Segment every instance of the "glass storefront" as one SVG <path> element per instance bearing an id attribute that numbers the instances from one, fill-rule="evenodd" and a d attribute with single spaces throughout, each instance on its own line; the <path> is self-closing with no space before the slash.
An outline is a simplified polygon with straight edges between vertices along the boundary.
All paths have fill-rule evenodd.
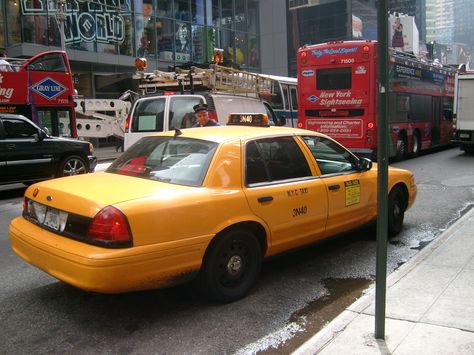
<path id="1" fill-rule="evenodd" d="M 224 48 L 225 58 L 244 68 L 259 69 L 258 12 L 258 0 L 104 0 L 98 1 L 66 0 L 66 17 L 64 35 L 67 49 L 114 55 L 137 56 L 158 60 L 158 67 L 192 61 L 202 63 L 211 61 L 213 48 Z M 10 0 L 0 0 L 0 47 L 7 47 L 15 44 L 28 43 L 57 47 L 61 45 L 60 27 L 56 17 L 56 0 L 34 0 L 30 1 Z"/>

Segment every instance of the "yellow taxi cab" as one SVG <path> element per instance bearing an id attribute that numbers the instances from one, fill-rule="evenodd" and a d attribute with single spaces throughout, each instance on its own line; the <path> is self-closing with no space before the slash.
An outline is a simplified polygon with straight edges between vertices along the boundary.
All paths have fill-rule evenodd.
<path id="1" fill-rule="evenodd" d="M 85 290 L 106 293 L 116 293 L 170 286 L 196 278 L 202 289 L 215 300 L 229 302 L 245 296 L 256 282 L 264 258 L 376 221 L 377 181 L 377 166 L 367 159 L 359 158 L 327 136 L 311 131 L 266 125 L 265 115 L 233 114 L 227 126 L 184 129 L 160 133 L 143 138 L 121 155 L 105 172 L 57 179 L 32 185 L 25 192 L 23 214 L 11 222 L 10 235 L 12 248 L 23 259 L 60 280 Z M 389 168 L 389 208 L 388 233 L 392 236 L 401 230 L 405 212 L 414 202 L 417 191 L 413 174 L 406 170 Z"/>

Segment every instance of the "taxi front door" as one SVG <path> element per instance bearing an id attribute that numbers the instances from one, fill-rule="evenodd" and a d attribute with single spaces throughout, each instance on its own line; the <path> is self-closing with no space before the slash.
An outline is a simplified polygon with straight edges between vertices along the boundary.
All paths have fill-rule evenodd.
<path id="1" fill-rule="evenodd" d="M 346 149 L 334 141 L 324 137 L 314 136 L 303 136 L 302 138 L 314 157 L 321 172 L 321 180 L 326 184 L 328 200 L 328 218 L 326 230 L 328 234 L 333 234 L 348 230 L 360 226 L 374 218 L 376 214 L 376 174 L 372 171 L 362 171 L 359 167 L 359 160 Z"/>
<path id="2" fill-rule="evenodd" d="M 328 209 L 326 185 L 320 178 L 312 176 L 307 160 L 301 150 L 292 137 L 277 137 L 249 142 L 245 145 L 244 190 L 250 209 L 266 223 L 271 233 L 268 237 L 269 254 L 273 254 L 302 245 L 315 240 L 325 232 Z"/>

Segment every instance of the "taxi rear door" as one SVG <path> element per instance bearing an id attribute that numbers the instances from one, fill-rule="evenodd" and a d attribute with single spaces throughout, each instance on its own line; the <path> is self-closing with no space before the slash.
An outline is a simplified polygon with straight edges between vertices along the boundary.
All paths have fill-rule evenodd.
<path id="1" fill-rule="evenodd" d="M 306 157 L 299 145 L 292 136 L 285 136 L 252 140 L 244 143 L 244 191 L 251 210 L 259 217 L 265 221 L 272 234 L 268 239 L 270 255 L 305 244 L 316 239 L 325 232 L 326 221 L 328 210 L 326 187 L 325 183 L 313 174 Z"/>
<path id="2" fill-rule="evenodd" d="M 372 171 L 364 171 L 359 168 L 359 159 L 343 147 L 334 141 L 324 137 L 316 136 L 304 136 L 302 138 L 305 142 L 316 160 L 321 172 L 321 179 L 326 186 L 328 197 L 328 218 L 326 230 L 329 235 L 352 229 L 362 225 L 375 218 L 376 214 L 376 174 Z"/>

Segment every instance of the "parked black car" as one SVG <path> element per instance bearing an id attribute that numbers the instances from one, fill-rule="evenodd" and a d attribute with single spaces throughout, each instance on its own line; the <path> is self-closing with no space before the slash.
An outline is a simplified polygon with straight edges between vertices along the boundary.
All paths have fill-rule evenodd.
<path id="1" fill-rule="evenodd" d="M 97 163 L 97 159 L 93 154 L 93 146 L 88 142 L 50 136 L 26 117 L 14 114 L 0 114 L 0 184 L 17 183 L 17 182 L 28 183 L 52 178 L 93 172 Z"/>

